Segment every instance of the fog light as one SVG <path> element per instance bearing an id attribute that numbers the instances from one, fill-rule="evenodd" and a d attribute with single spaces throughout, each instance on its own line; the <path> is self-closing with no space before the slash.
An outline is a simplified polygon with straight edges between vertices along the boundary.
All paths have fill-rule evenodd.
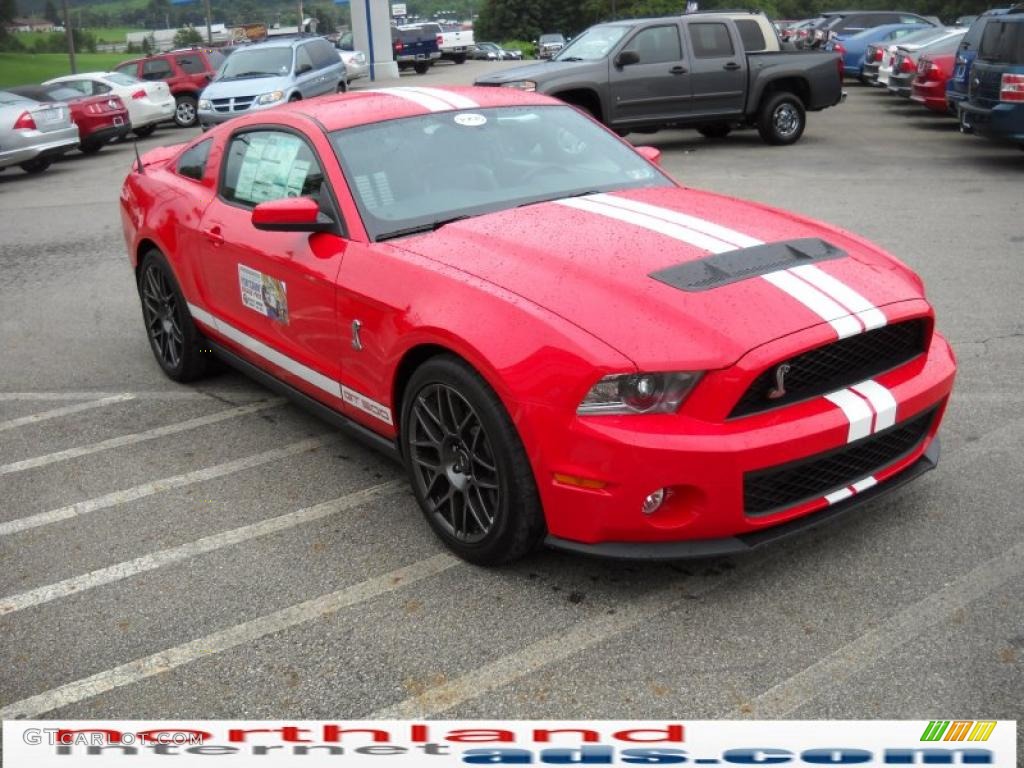
<path id="1" fill-rule="evenodd" d="M 644 500 L 642 507 L 642 512 L 646 515 L 652 514 L 660 508 L 666 496 L 666 490 L 663 488 L 655 491 L 648 495 Z"/>

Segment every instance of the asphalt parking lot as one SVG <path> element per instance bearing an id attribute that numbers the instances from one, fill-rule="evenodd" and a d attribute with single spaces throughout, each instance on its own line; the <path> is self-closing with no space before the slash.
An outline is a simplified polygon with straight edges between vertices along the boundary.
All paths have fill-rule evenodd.
<path id="1" fill-rule="evenodd" d="M 838 224 L 878 242 L 920 272 L 962 368 L 942 433 L 943 456 L 937 471 L 831 526 L 745 558 L 669 564 L 605 562 L 545 551 L 513 567 L 486 571 L 452 559 L 429 532 L 398 468 L 235 373 L 225 373 L 190 388 L 166 380 L 148 350 L 116 205 L 121 181 L 134 156 L 131 144 L 110 145 L 94 158 L 74 154 L 36 178 L 8 169 L 0 183 L 0 718 L 405 718 L 1024 718 L 1024 415 L 1024 326 L 1021 261 L 1024 250 L 1024 152 L 958 134 L 956 123 L 876 91 L 852 86 L 846 105 L 810 116 L 804 139 L 789 149 L 767 147 L 752 130 L 718 141 L 676 131 L 629 138 L 664 150 L 663 166 L 683 183 L 749 198 Z M 488 64 L 472 62 L 402 78 L 419 86 L 469 81 Z M 139 148 L 181 141 L 192 133 L 161 128 Z"/>

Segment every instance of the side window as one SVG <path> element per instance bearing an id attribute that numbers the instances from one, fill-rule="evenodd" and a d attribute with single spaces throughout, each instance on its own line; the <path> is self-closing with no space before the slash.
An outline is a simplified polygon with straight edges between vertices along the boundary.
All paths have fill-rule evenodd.
<path id="1" fill-rule="evenodd" d="M 168 61 L 164 59 L 151 59 L 144 62 L 141 75 L 142 79 L 152 81 L 165 79 L 173 76 L 173 71 Z"/>
<path id="2" fill-rule="evenodd" d="M 86 80 L 71 80 L 69 81 L 62 81 L 60 85 L 67 88 L 75 89 L 85 95 L 92 95 L 95 93 L 103 93 L 107 91 L 94 91 L 94 87 L 99 88 L 101 84 Z"/>
<path id="3" fill-rule="evenodd" d="M 308 46 L 303 45 L 296 49 L 295 72 L 297 74 L 314 69 L 313 62 L 308 50 Z"/>
<path id="4" fill-rule="evenodd" d="M 137 62 L 129 62 L 131 63 L 122 64 L 116 67 L 116 71 L 128 76 L 135 77 L 137 74 Z"/>
<path id="5" fill-rule="evenodd" d="M 179 158 L 176 168 L 177 173 L 183 176 L 197 180 L 202 180 L 205 175 L 207 161 L 212 145 L 212 139 L 207 139 L 186 150 Z"/>
<path id="6" fill-rule="evenodd" d="M 238 134 L 232 138 L 227 154 L 220 192 L 225 200 L 248 207 L 265 201 L 293 197 L 308 196 L 318 200 L 323 205 L 327 204 L 321 193 L 324 176 L 315 155 L 304 140 L 291 133 L 267 130 Z"/>
<path id="7" fill-rule="evenodd" d="M 626 47 L 638 53 L 641 64 L 648 64 L 679 61 L 682 57 L 682 51 L 677 26 L 657 26 L 644 29 L 637 33 Z"/>
<path id="8" fill-rule="evenodd" d="M 175 58 L 182 70 L 189 74 L 203 74 L 206 70 L 202 60 L 197 56 L 179 56 Z"/>
<path id="9" fill-rule="evenodd" d="M 726 23 L 715 23 L 693 23 L 689 25 L 690 34 L 694 53 L 697 58 L 719 58 L 732 56 L 736 53 Z"/>
<path id="10" fill-rule="evenodd" d="M 340 50 L 347 51 L 354 51 L 354 40 L 351 32 L 346 32 L 339 40 L 337 46 Z"/>
<path id="11" fill-rule="evenodd" d="M 314 41 L 309 44 L 309 48 L 313 61 L 315 69 L 323 69 L 338 64 L 340 60 L 333 47 L 324 40 L 320 39 Z"/>
<path id="12" fill-rule="evenodd" d="M 750 52 L 764 51 L 767 47 L 767 44 L 763 34 L 759 23 L 753 20 L 747 19 L 735 20 L 735 23 L 738 31 L 745 51 Z"/>

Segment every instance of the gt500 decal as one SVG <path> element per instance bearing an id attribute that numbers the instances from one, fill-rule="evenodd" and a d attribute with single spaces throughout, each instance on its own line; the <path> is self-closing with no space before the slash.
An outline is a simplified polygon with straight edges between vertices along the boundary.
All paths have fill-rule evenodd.
<path id="1" fill-rule="evenodd" d="M 345 386 L 342 386 L 342 396 L 344 401 L 356 408 L 371 415 L 389 425 L 393 425 L 393 419 L 390 409 L 383 405 Z"/>

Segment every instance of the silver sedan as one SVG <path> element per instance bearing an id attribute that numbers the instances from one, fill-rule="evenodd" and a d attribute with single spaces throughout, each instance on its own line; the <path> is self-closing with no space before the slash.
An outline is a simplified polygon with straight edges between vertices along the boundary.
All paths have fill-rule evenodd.
<path id="1" fill-rule="evenodd" d="M 6 91 L 0 91 L 0 170 L 13 165 L 18 165 L 28 173 L 39 173 L 47 168 L 54 157 L 76 148 L 79 143 L 79 133 L 77 125 L 72 121 L 69 106 L 60 102 L 43 103 Z"/>

